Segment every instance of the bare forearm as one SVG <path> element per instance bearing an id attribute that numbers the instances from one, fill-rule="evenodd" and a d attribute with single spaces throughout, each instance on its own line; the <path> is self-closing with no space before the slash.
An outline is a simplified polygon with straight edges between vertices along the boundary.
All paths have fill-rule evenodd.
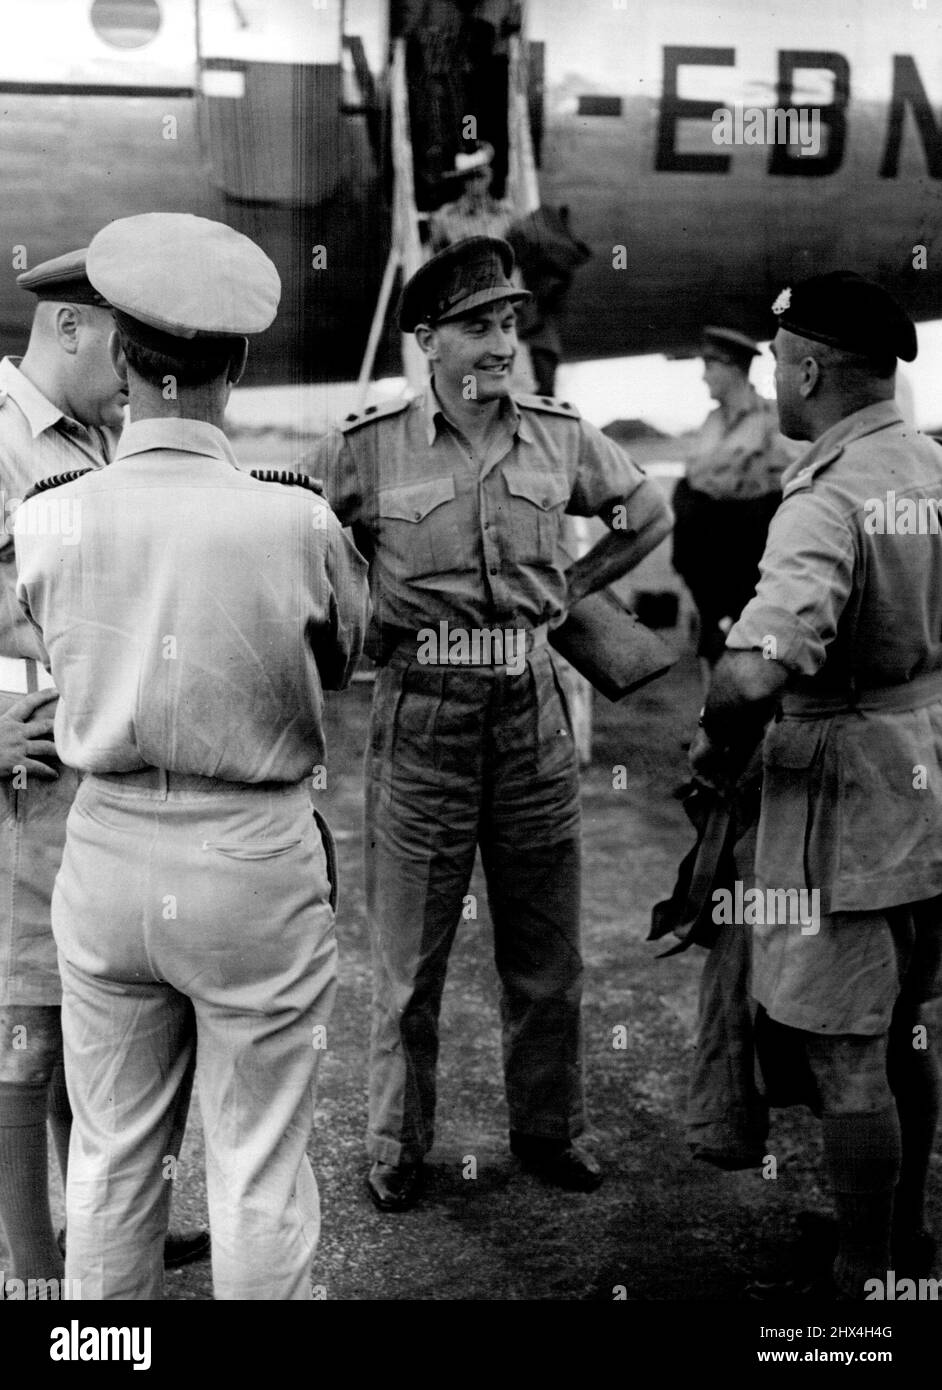
<path id="1" fill-rule="evenodd" d="M 722 658 L 715 669 L 698 731 L 690 751 L 690 761 L 693 772 L 716 785 L 733 782 L 747 762 L 777 704 L 779 694 L 788 677 L 787 669 L 778 662 L 767 660 L 757 651 L 730 651 Z"/>

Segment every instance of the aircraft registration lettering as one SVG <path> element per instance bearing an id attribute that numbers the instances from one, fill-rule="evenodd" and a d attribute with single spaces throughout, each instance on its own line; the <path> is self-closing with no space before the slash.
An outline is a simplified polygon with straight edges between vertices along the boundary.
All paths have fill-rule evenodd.
<path id="1" fill-rule="evenodd" d="M 795 109 L 795 73 L 801 69 L 833 74 L 833 95 L 830 102 L 814 104 L 826 137 L 818 154 L 795 150 L 783 142 L 771 145 L 767 173 L 787 177 L 823 177 L 840 169 L 846 149 L 851 83 L 851 65 L 844 55 L 835 51 L 790 49 L 778 51 L 776 109 Z M 685 98 L 678 94 L 678 74 L 680 67 L 736 67 L 736 51 L 732 48 L 679 46 L 663 47 L 663 80 L 653 168 L 659 172 L 723 174 L 731 172 L 731 154 L 687 152 L 677 149 L 677 126 L 681 120 L 710 120 L 723 101 Z M 930 179 L 942 179 L 942 123 L 937 123 L 914 58 L 910 55 L 893 55 L 892 93 L 888 108 L 886 139 L 878 172 L 880 178 L 898 178 L 907 106 L 911 109 Z"/>

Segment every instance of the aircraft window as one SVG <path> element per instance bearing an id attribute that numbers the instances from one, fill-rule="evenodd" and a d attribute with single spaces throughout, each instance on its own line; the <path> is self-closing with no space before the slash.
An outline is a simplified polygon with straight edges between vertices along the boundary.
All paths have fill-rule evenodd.
<path id="1" fill-rule="evenodd" d="M 98 37 L 111 46 L 122 49 L 134 49 L 142 47 L 152 41 L 161 26 L 161 10 L 157 0 L 94 0 L 90 13 L 91 22 Z"/>

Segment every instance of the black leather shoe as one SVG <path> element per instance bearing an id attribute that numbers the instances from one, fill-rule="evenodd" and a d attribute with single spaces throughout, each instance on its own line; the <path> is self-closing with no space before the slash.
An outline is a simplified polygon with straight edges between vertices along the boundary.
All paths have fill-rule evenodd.
<path id="1" fill-rule="evenodd" d="M 164 1247 L 164 1268 L 169 1270 L 182 1267 L 206 1257 L 210 1253 L 211 1241 L 210 1232 L 204 1229 L 186 1234 L 177 1232 L 168 1233 Z M 61 1253 L 65 1258 L 66 1250 L 66 1241 L 65 1230 L 61 1228 L 56 1238 Z"/>
<path id="2" fill-rule="evenodd" d="M 414 1206 L 421 1194 L 424 1184 L 424 1170 L 421 1162 L 405 1162 L 395 1165 L 376 1161 L 371 1167 L 367 1182 L 369 1194 L 375 1207 L 382 1212 L 403 1212 Z"/>
<path id="3" fill-rule="evenodd" d="M 554 1148 L 542 1142 L 511 1136 L 511 1151 L 519 1157 L 524 1167 L 547 1183 L 569 1191 L 588 1193 L 594 1191 L 602 1184 L 603 1177 L 601 1166 L 596 1160 L 572 1143 Z"/>

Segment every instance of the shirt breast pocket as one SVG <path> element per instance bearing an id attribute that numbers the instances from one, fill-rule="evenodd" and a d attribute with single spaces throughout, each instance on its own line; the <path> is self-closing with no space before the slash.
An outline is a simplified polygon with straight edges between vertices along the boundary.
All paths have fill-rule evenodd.
<path id="1" fill-rule="evenodd" d="M 555 562 L 565 508 L 570 496 L 570 487 L 565 477 L 534 469 L 508 468 L 503 473 L 509 494 L 508 511 L 509 524 L 505 533 L 511 554 L 520 563 L 547 566 Z"/>
<path id="2" fill-rule="evenodd" d="M 394 559 L 400 573 L 410 578 L 448 571 L 454 565 L 457 545 L 455 510 L 445 504 L 454 502 L 456 491 L 453 477 L 440 477 L 383 489 L 378 494 L 378 516 L 379 542 Z"/>

